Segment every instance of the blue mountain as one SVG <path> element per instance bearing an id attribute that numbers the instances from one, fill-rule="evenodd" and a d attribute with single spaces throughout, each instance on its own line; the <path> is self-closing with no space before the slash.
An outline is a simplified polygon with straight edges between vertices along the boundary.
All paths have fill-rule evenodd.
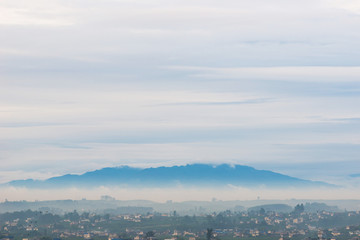
<path id="1" fill-rule="evenodd" d="M 144 169 L 125 166 L 112 168 L 105 168 L 98 170 L 89 172 L 79 175 L 73 175 L 71 174 L 47 179 L 42 181 L 29 179 L 27 180 L 18 180 L 7 183 L 8 185 L 20 187 L 40 188 L 69 187 L 89 187 L 108 186 L 131 187 L 162 187 L 185 186 L 210 187 L 220 187 L 230 185 L 246 187 L 257 187 L 261 186 L 268 187 L 329 187 L 333 185 L 322 182 L 317 182 L 296 178 L 266 170 L 260 170 L 247 166 L 237 165 L 233 166 L 225 164 L 215 166 L 206 164 L 190 164 L 192 165 L 166 167 L 146 168 Z"/>

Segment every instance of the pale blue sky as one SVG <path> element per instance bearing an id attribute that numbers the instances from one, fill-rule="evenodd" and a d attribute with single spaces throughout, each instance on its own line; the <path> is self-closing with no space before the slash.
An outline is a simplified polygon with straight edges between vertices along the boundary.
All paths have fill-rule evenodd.
<path id="1" fill-rule="evenodd" d="M 141 167 L 192 163 L 197 162 L 244 164 L 309 179 L 358 184 L 356 180 L 347 178 L 348 174 L 360 173 L 360 74 L 360 3 L 356 0 L 306 0 L 302 1 L 274 0 L 223 1 L 195 0 L 170 1 L 166 0 L 85 0 L 34 0 L 30 1 L 4 0 L 0 5 L 0 182 L 22 178 L 43 178 L 66 173 L 78 173 L 109 166 L 129 165 Z"/>

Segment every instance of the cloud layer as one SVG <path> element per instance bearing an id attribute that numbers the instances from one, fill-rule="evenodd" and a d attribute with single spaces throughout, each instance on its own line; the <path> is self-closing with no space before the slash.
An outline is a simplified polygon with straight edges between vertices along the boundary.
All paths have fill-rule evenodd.
<path id="1" fill-rule="evenodd" d="M 340 181 L 360 167 L 358 161 L 360 150 L 360 112 L 357 104 L 360 100 L 360 81 L 359 44 L 360 6 L 358 1 L 319 0 L 313 1 L 236 1 L 232 0 L 220 1 L 146 1 L 108 0 L 99 2 L 94 0 L 55 1 L 35 0 L 30 2 L 7 0 L 0 2 L 0 158 L 1 167 L 0 182 L 30 177 L 41 178 L 68 173 L 78 173 L 107 166 L 129 165 L 136 166 L 152 166 L 182 164 L 194 162 L 229 163 L 246 164 L 316 180 Z M 345 164 L 344 171 L 335 172 L 325 162 Z M 318 172 L 323 167 L 328 167 L 328 172 Z M 302 164 L 304 171 L 293 169 Z"/>

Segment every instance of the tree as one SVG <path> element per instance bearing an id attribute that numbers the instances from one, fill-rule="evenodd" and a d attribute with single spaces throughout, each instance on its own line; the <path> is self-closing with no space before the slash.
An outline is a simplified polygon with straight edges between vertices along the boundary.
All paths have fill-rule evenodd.
<path id="1" fill-rule="evenodd" d="M 44 236 L 39 239 L 41 240 L 50 240 L 52 239 L 48 236 Z"/>
<path id="2" fill-rule="evenodd" d="M 304 212 L 304 205 L 302 204 L 297 204 L 294 209 L 294 213 L 297 214 L 302 214 L 300 213 Z"/>
<path id="3" fill-rule="evenodd" d="M 211 228 L 207 228 L 207 232 L 206 237 L 207 240 L 211 240 L 213 237 L 213 229 Z"/>
<path id="4" fill-rule="evenodd" d="M 81 214 L 81 218 L 84 219 L 89 219 L 90 213 L 88 212 L 84 212 Z"/>
<path id="5" fill-rule="evenodd" d="M 146 234 L 146 238 L 154 237 L 155 235 L 154 231 L 148 231 Z"/>
<path id="6" fill-rule="evenodd" d="M 259 214 L 263 216 L 264 214 L 265 216 L 265 209 L 263 208 L 261 208 L 259 212 Z"/>
<path id="7" fill-rule="evenodd" d="M 75 210 L 72 212 L 67 213 L 64 215 L 65 219 L 69 219 L 71 221 L 79 221 L 80 219 L 80 217 L 76 210 Z"/>

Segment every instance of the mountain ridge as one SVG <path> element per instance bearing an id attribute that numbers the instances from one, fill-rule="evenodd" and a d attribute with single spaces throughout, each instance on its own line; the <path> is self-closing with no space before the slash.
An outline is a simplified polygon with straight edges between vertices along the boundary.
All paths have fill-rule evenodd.
<path id="1" fill-rule="evenodd" d="M 50 187 L 90 187 L 109 186 L 132 187 L 163 187 L 186 186 L 214 187 L 229 186 L 229 185 L 243 187 L 328 187 L 335 186 L 324 182 L 313 181 L 297 178 L 267 170 L 258 170 L 252 167 L 241 165 L 235 165 L 223 164 L 219 165 L 201 164 L 187 164 L 189 165 L 167 167 L 135 168 L 127 166 L 109 167 L 87 172 L 83 174 L 68 174 L 61 176 L 54 177 L 44 180 L 35 180 L 31 179 L 10 181 L 12 182 L 6 183 L 11 186 L 39 188 Z"/>

